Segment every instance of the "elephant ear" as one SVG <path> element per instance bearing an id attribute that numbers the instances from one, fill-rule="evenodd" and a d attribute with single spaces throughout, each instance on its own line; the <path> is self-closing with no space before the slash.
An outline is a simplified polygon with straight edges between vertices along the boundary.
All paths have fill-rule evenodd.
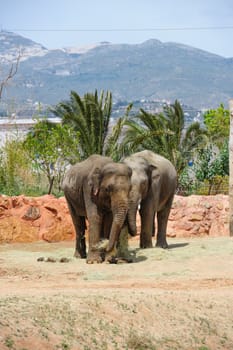
<path id="1" fill-rule="evenodd" d="M 147 170 L 147 173 L 149 181 L 149 187 L 150 187 L 153 181 L 158 181 L 159 177 L 160 177 L 160 173 L 158 167 L 157 167 L 154 165 L 150 164 Z"/>
<path id="2" fill-rule="evenodd" d="M 131 178 L 132 176 L 132 170 L 128 165 L 127 169 L 128 167 L 128 177 Z"/>
<path id="3" fill-rule="evenodd" d="M 101 169 L 99 168 L 95 168 L 90 174 L 88 180 L 88 184 L 91 188 L 91 192 L 94 197 L 96 197 L 98 195 L 100 184 L 101 179 L 102 175 L 101 174 Z"/>
<path id="4" fill-rule="evenodd" d="M 151 169 L 151 177 L 155 182 L 155 180 L 158 181 L 160 177 L 160 171 L 158 167 L 153 165 L 150 165 Z"/>

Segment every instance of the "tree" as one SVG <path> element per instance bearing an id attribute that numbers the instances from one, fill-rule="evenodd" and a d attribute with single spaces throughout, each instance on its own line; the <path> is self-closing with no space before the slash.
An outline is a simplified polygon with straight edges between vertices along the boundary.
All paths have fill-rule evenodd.
<path id="1" fill-rule="evenodd" d="M 4 144 L 0 150 L 0 192 L 9 195 L 15 195 L 20 193 L 25 190 L 25 184 L 28 180 L 28 185 L 33 181 L 31 172 L 30 174 L 30 169 L 29 160 L 25 152 L 23 147 L 22 140 L 17 137 L 7 138 Z"/>
<path id="2" fill-rule="evenodd" d="M 15 65 L 14 63 L 12 63 L 10 68 L 7 74 L 0 83 L 0 101 L 2 96 L 3 90 L 11 79 L 15 76 L 18 70 L 20 58 L 21 58 L 21 54 L 19 53 L 16 59 Z"/>
<path id="3" fill-rule="evenodd" d="M 85 159 L 92 154 L 105 154 L 105 148 L 107 137 L 109 130 L 109 125 L 112 109 L 112 95 L 109 91 L 106 94 L 102 91 L 99 98 L 96 90 L 94 94 L 90 93 L 85 94 L 82 99 L 75 91 L 71 91 L 69 101 L 59 103 L 53 110 L 54 114 L 62 118 L 62 124 L 71 126 L 75 131 L 79 132 L 79 142 L 81 159 Z"/>
<path id="4" fill-rule="evenodd" d="M 49 188 L 48 193 L 51 193 L 52 187 L 55 182 L 59 191 L 65 171 L 69 163 L 74 163 L 80 159 L 78 148 L 79 148 L 79 134 L 71 128 L 66 125 L 56 124 L 52 123 L 45 119 L 46 120 L 41 120 L 36 123 L 27 135 L 24 143 L 24 147 L 27 151 L 34 165 L 34 167 L 46 175 L 49 183 Z"/>
<path id="5" fill-rule="evenodd" d="M 223 143 L 224 143 L 225 139 L 229 137 L 229 133 L 230 115 L 229 110 L 225 109 L 223 104 L 219 104 L 221 105 L 216 109 L 213 109 L 206 111 L 203 117 L 204 119 L 204 123 L 212 140 L 220 149 Z"/>
<path id="6" fill-rule="evenodd" d="M 163 114 L 154 115 L 146 112 L 142 109 L 140 109 L 140 113 L 138 115 L 130 117 L 129 118 L 127 114 L 122 121 L 122 131 L 125 126 L 125 131 L 119 150 L 121 156 L 126 156 L 134 152 L 143 150 L 144 149 L 148 149 L 158 153 L 162 154 L 162 149 L 160 149 L 159 136 L 161 136 L 164 131 L 163 124 Z"/>
<path id="7" fill-rule="evenodd" d="M 105 155 L 110 156 L 115 161 L 119 161 L 124 155 L 129 153 L 124 151 L 124 144 L 122 148 L 122 145 L 121 140 L 124 134 L 125 129 L 129 115 L 129 114 L 133 106 L 131 102 L 127 107 L 125 115 L 123 117 L 119 117 L 117 121 L 113 127 L 111 131 L 107 137 L 105 146 L 104 151 Z"/>
<path id="8" fill-rule="evenodd" d="M 170 130 L 170 135 L 166 135 L 162 136 L 163 142 L 163 146 L 166 146 L 167 158 L 173 163 L 176 168 L 178 175 L 180 175 L 187 165 L 189 160 L 193 157 L 197 149 L 202 149 L 206 144 L 208 140 L 207 136 L 207 132 L 201 126 L 199 122 L 194 122 L 190 124 L 186 129 L 185 124 L 185 119 L 183 110 L 179 102 L 176 100 L 174 104 L 164 106 L 165 122 L 165 129 Z"/>
<path id="9" fill-rule="evenodd" d="M 224 147 L 222 147 L 220 151 L 218 149 L 214 149 L 214 145 L 210 144 L 204 149 L 198 151 L 198 155 L 194 167 L 195 177 L 199 182 L 204 183 L 206 180 L 208 184 L 208 195 L 212 193 L 212 188 L 218 186 L 214 189 L 217 193 L 224 179 L 229 176 L 229 159 L 228 144 L 229 143 L 225 142 Z"/>
<path id="10" fill-rule="evenodd" d="M 162 113 L 154 114 L 147 113 L 142 108 L 139 114 L 134 118 L 130 118 L 125 121 L 127 128 L 122 147 L 126 147 L 127 152 L 138 151 L 144 149 L 149 149 L 169 159 L 176 168 L 178 175 L 180 175 L 187 165 L 189 160 L 195 151 L 195 149 L 204 147 L 207 141 L 207 132 L 202 128 L 198 122 L 193 123 L 186 128 L 185 127 L 185 122 L 184 113 L 180 103 L 176 100 L 174 104 L 164 106 Z"/>

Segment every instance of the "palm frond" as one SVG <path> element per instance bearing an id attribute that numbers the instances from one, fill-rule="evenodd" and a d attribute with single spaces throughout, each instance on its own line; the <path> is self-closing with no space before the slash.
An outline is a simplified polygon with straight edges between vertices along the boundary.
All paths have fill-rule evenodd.
<path id="1" fill-rule="evenodd" d="M 109 125 L 112 109 L 112 95 L 109 91 L 105 94 L 102 90 L 99 97 L 96 89 L 94 93 L 87 93 L 81 98 L 75 91 L 71 91 L 69 101 L 63 102 L 58 104 L 53 111 L 54 113 L 62 118 L 62 123 L 71 125 L 75 131 L 79 131 L 80 137 L 80 147 L 82 151 L 81 153 L 84 158 L 94 153 L 103 154 L 107 135 L 109 131 Z"/>

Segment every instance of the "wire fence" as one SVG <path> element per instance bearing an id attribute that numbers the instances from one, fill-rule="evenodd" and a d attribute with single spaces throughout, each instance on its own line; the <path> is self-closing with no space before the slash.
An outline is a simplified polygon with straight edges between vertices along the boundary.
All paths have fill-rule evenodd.
<path id="1" fill-rule="evenodd" d="M 229 193 L 229 184 L 225 181 L 221 183 L 212 183 L 214 184 L 206 183 L 200 183 L 184 185 L 178 184 L 176 191 L 176 195 L 186 196 L 194 194 L 197 195 L 214 195 L 221 194 L 228 195 Z"/>

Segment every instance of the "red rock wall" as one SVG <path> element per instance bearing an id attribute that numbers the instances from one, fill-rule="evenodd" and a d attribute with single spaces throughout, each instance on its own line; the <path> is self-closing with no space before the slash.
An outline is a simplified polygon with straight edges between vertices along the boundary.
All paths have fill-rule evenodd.
<path id="1" fill-rule="evenodd" d="M 31 242 L 39 240 L 45 240 L 49 242 L 55 242 L 63 240 L 73 240 L 75 236 L 73 225 L 64 196 L 58 199 L 51 195 L 47 195 L 40 197 L 27 197 L 23 195 L 19 196 L 11 197 L 0 195 L 0 243 L 23 242 Z M 181 237 L 202 236 L 206 235 L 213 236 L 225 236 L 229 235 L 228 220 L 229 211 L 228 196 L 222 195 L 214 196 L 191 196 L 187 197 L 175 196 L 173 206 L 170 214 L 167 233 L 168 237 Z M 137 220 L 138 232 L 140 229 L 140 221 L 138 216 Z"/>
<path id="2" fill-rule="evenodd" d="M 200 196 L 192 195 L 188 197 L 176 196 L 175 197 L 169 219 L 167 235 L 171 237 L 180 236 L 185 237 L 209 235 L 210 236 L 229 236 L 229 210 L 228 195 Z"/>
<path id="3" fill-rule="evenodd" d="M 45 240 L 50 242 L 54 242 L 62 240 L 69 240 L 74 239 L 74 231 L 71 218 L 67 206 L 66 201 L 64 197 L 58 199 L 50 195 L 46 195 L 41 197 L 25 197 L 24 195 L 15 197 L 0 196 L 0 243 L 9 242 L 30 242 L 40 240 Z"/>

